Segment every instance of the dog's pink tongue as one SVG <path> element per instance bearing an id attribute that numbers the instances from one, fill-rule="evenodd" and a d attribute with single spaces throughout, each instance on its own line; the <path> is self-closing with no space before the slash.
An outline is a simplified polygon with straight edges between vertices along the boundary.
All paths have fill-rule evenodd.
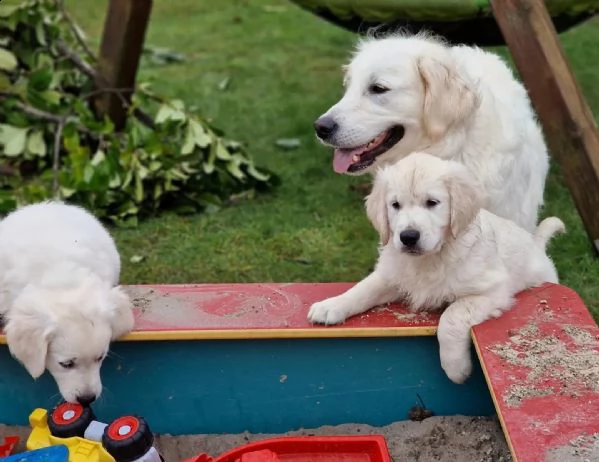
<path id="1" fill-rule="evenodd" d="M 336 173 L 346 173 L 353 162 L 353 156 L 359 149 L 350 150 L 346 149 L 335 149 L 334 152 L 333 164 L 333 168 Z"/>

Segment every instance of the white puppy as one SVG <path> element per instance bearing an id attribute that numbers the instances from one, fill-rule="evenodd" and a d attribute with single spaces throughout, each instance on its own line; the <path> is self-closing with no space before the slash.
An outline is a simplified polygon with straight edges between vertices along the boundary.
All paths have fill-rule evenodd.
<path id="1" fill-rule="evenodd" d="M 546 243 L 554 233 L 565 231 L 563 223 L 554 217 L 543 220 L 532 235 L 512 222 L 481 209 L 482 193 L 465 166 L 456 162 L 443 160 L 427 154 L 415 153 L 390 166 L 383 167 L 376 175 L 372 192 L 366 200 L 367 215 L 380 234 L 382 247 L 375 271 L 344 294 L 313 304 L 309 312 L 309 319 L 316 323 L 335 324 L 378 305 L 403 299 L 412 311 L 435 309 L 447 306 L 440 319 L 438 331 L 442 367 L 453 382 L 461 383 L 470 375 L 469 332 L 471 327 L 493 317 L 498 317 L 512 306 L 515 294 L 527 288 L 558 280 L 554 265 L 545 252 Z"/>
<path id="2" fill-rule="evenodd" d="M 482 205 L 492 213 L 511 220 L 531 232 L 535 229 L 549 163 L 547 149 L 525 89 L 515 78 L 504 62 L 496 55 L 473 47 L 445 45 L 439 40 L 421 34 L 414 36 L 393 36 L 381 39 L 366 39 L 361 41 L 351 62 L 346 68 L 344 97 L 315 122 L 316 133 L 324 143 L 334 147 L 334 170 L 340 173 L 359 174 L 396 161 L 412 152 L 421 151 L 446 159 L 464 163 L 481 183 L 487 198 Z"/>
<path id="3" fill-rule="evenodd" d="M 47 368 L 57 382 L 61 394 L 67 401 L 89 404 L 101 394 L 100 366 L 108 351 L 110 341 L 127 333 L 132 329 L 134 321 L 130 301 L 119 286 L 120 258 L 112 238 L 96 218 L 82 208 L 57 202 L 43 202 L 18 209 L 0 222 L 0 314 L 5 323 L 4 329 L 11 354 L 20 361 L 35 379 Z"/>

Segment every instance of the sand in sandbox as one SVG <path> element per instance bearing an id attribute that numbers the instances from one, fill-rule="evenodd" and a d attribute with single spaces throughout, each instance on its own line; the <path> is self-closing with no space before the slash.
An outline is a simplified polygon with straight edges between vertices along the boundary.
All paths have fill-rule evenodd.
<path id="1" fill-rule="evenodd" d="M 307 429 L 287 433 L 287 435 L 357 435 L 380 434 L 384 435 L 394 462 L 507 462 L 512 460 L 499 424 L 496 419 L 477 417 L 453 416 L 449 417 L 432 417 L 420 422 L 407 421 L 394 423 L 384 427 L 374 427 L 358 424 L 347 424 L 336 426 L 324 426 L 317 429 Z M 243 433 L 234 435 L 198 435 L 180 436 L 158 435 L 156 441 L 156 446 L 167 462 L 177 462 L 204 452 L 214 457 L 228 450 L 250 442 L 275 436 L 270 434 L 257 434 Z M 28 429 L 23 427 L 9 427 L 0 425 L 0 436 L 10 434 L 18 434 L 25 437 L 28 433 Z"/>

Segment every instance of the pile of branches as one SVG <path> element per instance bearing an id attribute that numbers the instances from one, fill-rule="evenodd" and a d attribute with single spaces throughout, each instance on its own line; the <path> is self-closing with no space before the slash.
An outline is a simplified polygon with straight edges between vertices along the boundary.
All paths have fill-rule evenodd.
<path id="1" fill-rule="evenodd" d="M 87 45 L 82 32 L 65 9 L 62 0 L 28 0 L 16 5 L 0 5 L 0 213 L 6 213 L 21 205 L 49 198 L 59 198 L 85 206 L 100 217 L 117 224 L 134 225 L 142 218 L 166 209 L 187 213 L 217 209 L 233 197 L 251 197 L 255 192 L 273 187 L 278 180 L 273 173 L 257 168 L 240 143 L 229 139 L 200 116 L 193 113 L 179 100 L 170 100 L 151 91 L 148 84 L 141 83 L 134 89 L 97 89 L 96 57 Z M 118 94 L 129 111 L 126 127 L 117 133 L 108 117 L 97 117 L 93 102 L 100 91 Z M 122 96 L 124 91 L 133 92 L 130 102 Z"/>

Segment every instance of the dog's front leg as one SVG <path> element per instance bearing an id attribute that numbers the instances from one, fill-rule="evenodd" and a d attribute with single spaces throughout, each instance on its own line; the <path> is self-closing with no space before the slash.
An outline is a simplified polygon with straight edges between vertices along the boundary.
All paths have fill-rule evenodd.
<path id="1" fill-rule="evenodd" d="M 464 297 L 449 305 L 440 318 L 437 334 L 439 343 L 441 364 L 448 377 L 455 383 L 462 383 L 471 375 L 472 365 L 470 353 L 470 328 L 493 317 L 498 317 L 503 312 L 510 308 L 513 303 L 513 298 L 505 291 L 498 291 L 491 295 L 481 295 Z"/>
<path id="2" fill-rule="evenodd" d="M 399 296 L 399 292 L 391 286 L 388 280 L 384 278 L 381 274 L 375 271 L 343 294 L 313 304 L 310 309 L 308 316 L 309 320 L 314 323 L 331 324 L 337 324 L 343 322 L 349 317 L 362 313 L 375 306 L 396 300 Z"/>

